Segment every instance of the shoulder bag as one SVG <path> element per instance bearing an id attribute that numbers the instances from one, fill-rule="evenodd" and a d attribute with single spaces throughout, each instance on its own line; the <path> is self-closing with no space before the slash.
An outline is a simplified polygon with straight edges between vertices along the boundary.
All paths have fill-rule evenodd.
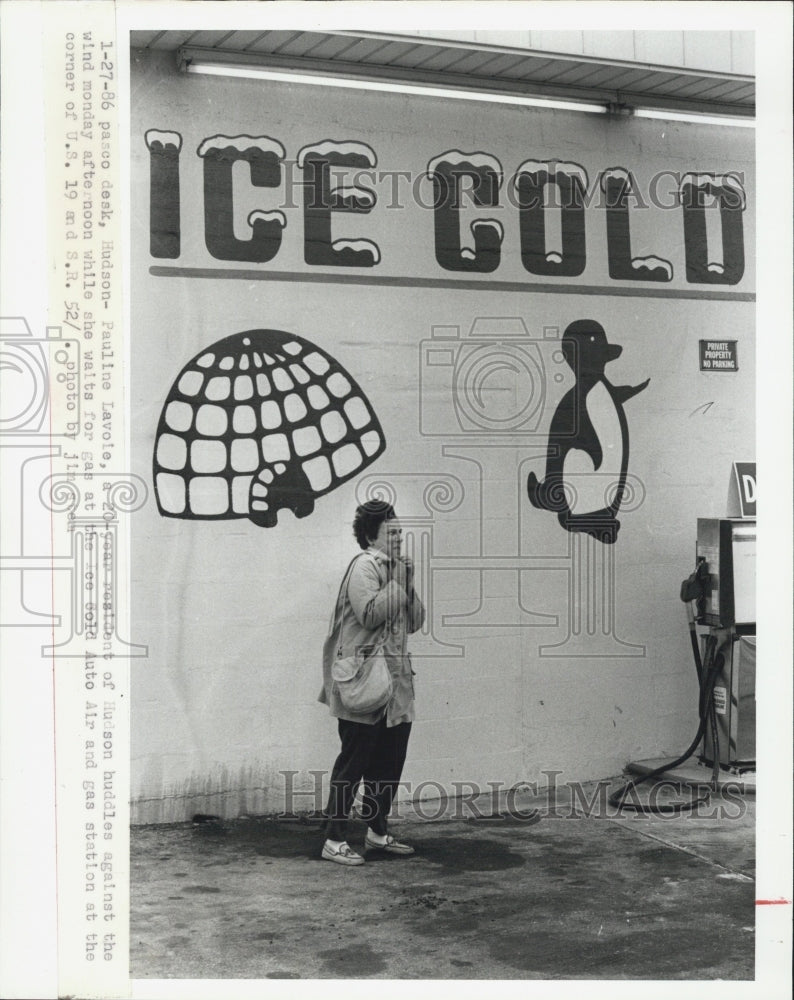
<path id="1" fill-rule="evenodd" d="M 368 714 L 384 707 L 392 695 L 392 678 L 384 653 L 385 634 L 389 622 L 385 622 L 382 634 L 377 641 L 357 648 L 352 656 L 342 656 L 342 628 L 340 628 L 339 645 L 331 670 L 334 686 L 345 710 L 353 714 Z M 335 620 L 340 613 L 353 567 L 358 557 L 351 562 L 341 586 L 337 601 Z"/>

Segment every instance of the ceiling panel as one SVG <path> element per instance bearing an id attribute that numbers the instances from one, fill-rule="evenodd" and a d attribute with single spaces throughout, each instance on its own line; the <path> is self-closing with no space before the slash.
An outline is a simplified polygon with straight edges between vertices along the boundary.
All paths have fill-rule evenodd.
<path id="1" fill-rule="evenodd" d="M 572 63 L 568 60 L 543 59 L 541 58 L 530 61 L 523 60 L 511 67 L 506 68 L 500 75 L 506 79 L 519 80 L 537 80 L 541 82 L 550 80 L 570 70 Z"/>
<path id="2" fill-rule="evenodd" d="M 218 39 L 212 47 L 216 47 L 225 50 L 229 50 L 244 51 L 255 42 L 267 33 L 260 30 L 252 31 L 234 31 L 227 37 Z"/>
<path id="3" fill-rule="evenodd" d="M 252 51 L 269 52 L 292 56 L 301 56 L 327 37 L 325 34 L 317 32 L 285 31 L 271 31 L 252 47 Z"/>
<path id="4" fill-rule="evenodd" d="M 214 48 L 219 47 L 226 41 L 232 39 L 238 32 L 230 31 L 220 33 L 216 31 L 195 31 L 191 36 L 189 40 L 189 44 L 194 45 L 205 46 Z"/>
<path id="5" fill-rule="evenodd" d="M 357 32 L 292 31 L 140 31 L 131 33 L 132 46 L 172 51 L 186 45 L 230 53 L 274 55 L 274 66 L 361 76 L 371 68 L 374 78 L 392 78 L 410 82 L 413 69 L 418 82 L 463 87 L 469 80 L 486 88 L 531 95 L 533 83 L 539 96 L 553 96 L 557 88 L 561 98 L 575 91 L 578 98 L 600 100 L 611 92 L 631 92 L 633 102 L 649 106 L 660 99 L 667 108 L 677 99 L 684 103 L 699 102 L 705 111 L 732 113 L 754 113 L 754 78 L 748 75 L 690 70 L 600 57 L 527 50 L 463 40 L 454 40 Z"/>
<path id="6" fill-rule="evenodd" d="M 358 40 L 360 43 L 353 48 L 349 49 L 343 60 L 359 64 L 372 62 L 376 65 L 379 65 L 378 54 L 389 44 L 388 41 L 380 38 L 363 38 Z"/>
<path id="7" fill-rule="evenodd" d="M 460 48 L 456 47 L 446 49 L 439 46 L 434 46 L 436 51 L 429 60 L 421 62 L 420 67 L 423 72 L 426 71 L 438 72 L 449 71 L 452 66 L 461 59 L 465 52 L 461 52 Z"/>
<path id="8" fill-rule="evenodd" d="M 401 52 L 395 57 L 391 59 L 390 65 L 406 68 L 413 68 L 429 56 L 428 47 L 429 46 L 418 44 L 408 48 Z"/>
<path id="9" fill-rule="evenodd" d="M 150 47 L 161 50 L 176 49 L 183 45 L 187 44 L 192 35 L 197 33 L 194 31 L 164 31 L 157 36 L 153 43 L 150 43 Z M 218 32 L 218 37 L 222 36 L 225 32 Z"/>

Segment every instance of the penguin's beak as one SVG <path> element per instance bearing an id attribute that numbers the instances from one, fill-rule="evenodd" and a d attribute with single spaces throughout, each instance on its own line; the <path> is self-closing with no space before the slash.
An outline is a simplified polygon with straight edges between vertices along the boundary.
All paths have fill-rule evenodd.
<path id="1" fill-rule="evenodd" d="M 614 360 L 620 356 L 623 349 L 621 345 L 614 344 L 610 344 L 607 348 L 607 357 L 609 361 Z"/>

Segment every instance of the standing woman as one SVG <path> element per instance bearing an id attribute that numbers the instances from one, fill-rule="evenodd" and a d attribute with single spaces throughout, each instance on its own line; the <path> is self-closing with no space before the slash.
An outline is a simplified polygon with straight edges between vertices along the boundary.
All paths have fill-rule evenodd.
<path id="1" fill-rule="evenodd" d="M 402 530 L 393 507 L 382 501 L 370 501 L 357 508 L 352 529 L 362 551 L 351 565 L 347 587 L 339 596 L 324 649 L 323 666 L 324 684 L 318 700 L 329 705 L 331 715 L 337 718 L 341 749 L 333 768 L 324 826 L 326 838 L 321 858 L 345 865 L 362 865 L 365 859 L 347 844 L 348 819 L 359 783 L 363 780 L 362 813 L 368 824 L 364 847 L 403 856 L 415 853 L 413 848 L 396 840 L 387 830 L 387 820 L 403 768 L 414 712 L 413 674 L 406 636 L 422 627 L 426 612 L 414 590 L 412 561 L 401 556 Z M 341 645 L 341 656 L 352 656 L 358 647 L 370 645 L 381 640 L 394 687 L 386 707 L 368 714 L 352 714 L 344 709 L 331 677 L 331 667 Z"/>

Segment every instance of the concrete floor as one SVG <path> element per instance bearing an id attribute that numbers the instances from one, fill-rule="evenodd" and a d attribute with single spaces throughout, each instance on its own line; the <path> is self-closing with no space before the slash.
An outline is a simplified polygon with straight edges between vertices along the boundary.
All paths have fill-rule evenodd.
<path id="1" fill-rule="evenodd" d="M 469 815 L 428 821 L 403 804 L 391 829 L 418 849 L 414 857 L 372 856 L 362 867 L 347 869 L 318 859 L 322 841 L 317 818 L 259 819 L 134 828 L 132 832 L 131 978 L 362 979 L 654 979 L 750 980 L 754 974 L 754 797 L 720 792 L 701 816 L 650 817 L 587 809 L 563 787 L 551 804 L 545 796 L 518 798 L 513 805 L 524 814 L 539 810 L 534 820 L 492 812 L 493 804 L 479 804 L 483 819 Z M 366 827 L 354 821 L 349 841 L 360 849 Z"/>

